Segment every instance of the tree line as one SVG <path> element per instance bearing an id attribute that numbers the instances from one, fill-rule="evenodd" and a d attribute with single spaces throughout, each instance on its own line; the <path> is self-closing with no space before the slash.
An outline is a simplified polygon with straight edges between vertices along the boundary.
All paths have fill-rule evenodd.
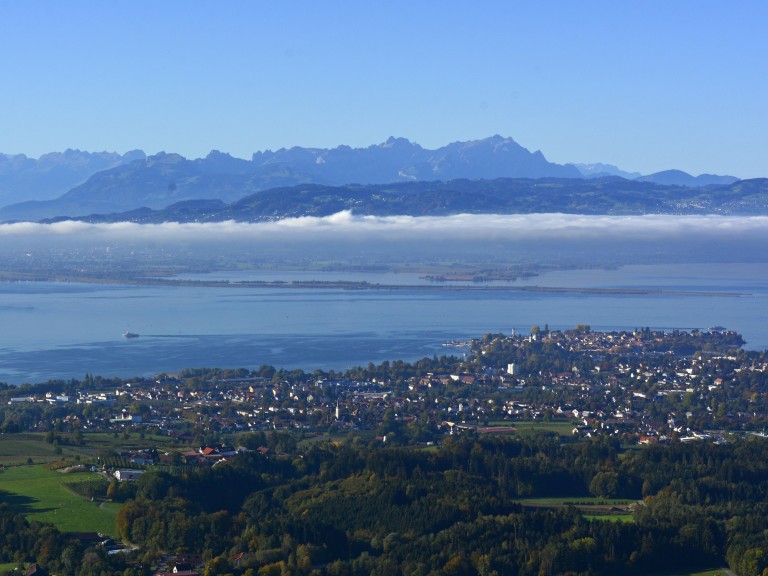
<path id="1" fill-rule="evenodd" d="M 522 438 L 466 437 L 448 439 L 441 448 L 391 447 L 365 444 L 357 440 L 317 443 L 301 455 L 274 457 L 252 454 L 220 466 L 181 477 L 149 471 L 139 480 L 136 497 L 123 505 L 116 522 L 121 536 L 146 550 L 198 553 L 217 561 L 208 565 L 210 574 L 478 574 L 638 574 L 709 567 L 726 563 L 741 576 L 760 574 L 768 565 L 765 554 L 768 550 L 768 444 L 761 440 L 741 441 L 724 447 L 706 443 L 677 445 L 625 452 L 611 442 L 562 443 L 551 437 Z M 576 508 L 567 506 L 531 507 L 525 504 L 530 497 L 619 498 L 638 500 L 631 522 L 586 519 Z"/>

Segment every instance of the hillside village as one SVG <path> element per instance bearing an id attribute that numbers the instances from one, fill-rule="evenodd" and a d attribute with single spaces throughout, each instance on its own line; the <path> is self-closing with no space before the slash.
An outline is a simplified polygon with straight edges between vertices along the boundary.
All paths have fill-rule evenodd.
<path id="1" fill-rule="evenodd" d="M 89 433 L 99 431 L 152 433 L 175 438 L 181 446 L 194 446 L 170 454 L 148 449 L 123 455 L 133 464 L 172 463 L 210 465 L 238 454 L 237 435 L 245 432 L 260 433 L 249 448 L 267 450 L 266 431 L 296 431 L 308 434 L 367 432 L 381 442 L 397 444 L 437 442 L 446 435 L 469 433 L 511 433 L 520 421 L 571 423 L 573 437 L 612 436 L 626 444 L 698 440 L 722 441 L 724 430 L 762 434 L 767 418 L 764 388 L 768 375 L 765 353 L 744 352 L 740 334 L 716 328 L 705 332 L 664 332 L 647 329 L 618 332 L 594 332 L 586 325 L 562 332 L 534 326 L 528 335 L 487 334 L 469 342 L 445 343 L 460 354 L 422 360 L 416 363 L 388 362 L 337 373 L 276 370 L 266 365 L 257 370 L 192 369 L 147 380 L 113 381 L 87 375 L 84 381 L 21 387 L 28 394 L 18 395 L 19 389 L 6 390 L 7 405 L 1 427 L 6 432 L 46 431 L 51 438 L 83 444 Z"/>

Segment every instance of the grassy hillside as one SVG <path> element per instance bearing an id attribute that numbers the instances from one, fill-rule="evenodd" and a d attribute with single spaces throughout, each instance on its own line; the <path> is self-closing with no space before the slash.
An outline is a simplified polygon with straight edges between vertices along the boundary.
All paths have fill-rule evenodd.
<path id="1" fill-rule="evenodd" d="M 62 531 L 96 532 L 114 534 L 116 505 L 92 502 L 68 489 L 64 484 L 67 483 L 91 481 L 99 475 L 92 473 L 65 473 L 49 470 L 40 465 L 6 467 L 0 474 L 0 502 L 7 502 L 31 518 L 52 524 Z"/>

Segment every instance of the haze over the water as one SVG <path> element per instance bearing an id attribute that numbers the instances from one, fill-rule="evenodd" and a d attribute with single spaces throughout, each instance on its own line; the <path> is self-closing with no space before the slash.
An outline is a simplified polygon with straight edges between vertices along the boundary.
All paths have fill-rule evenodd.
<path id="1" fill-rule="evenodd" d="M 206 253 L 249 251 L 294 262 L 313 257 L 319 260 L 358 258 L 367 262 L 418 262 L 436 258 L 536 262 L 543 264 L 590 265 L 672 261 L 695 262 L 762 262 L 768 259 L 764 247 L 768 232 L 768 217 L 646 215 L 642 216 L 593 216 L 560 214 L 482 215 L 462 214 L 444 217 L 362 216 L 343 212 L 327 217 L 304 217 L 259 223 L 222 222 L 216 223 L 171 223 L 142 225 L 133 223 L 96 224 L 74 221 L 64 221 L 51 224 L 27 223 L 0 224 L 0 255 L 25 254 L 30 258 L 53 251 L 131 249 L 182 255 L 186 262 Z"/>
<path id="2" fill-rule="evenodd" d="M 195 159 L 215 149 L 248 159 L 254 151 L 284 147 L 370 146 L 401 135 L 429 149 L 501 133 L 556 162 L 603 162 L 646 174 L 672 168 L 749 178 L 765 176 L 765 159 L 768 155 L 768 50 L 764 35 L 768 4 L 760 0 L 732 3 L 691 0 L 627 2 L 549 0 L 541 2 L 409 2 L 399 0 L 381 3 L 311 2 L 100 2 L 89 0 L 61 3 L 36 1 L 0 3 L 0 69 L 6 90 L 0 91 L 0 153 L 37 155 L 72 148 L 93 151 L 169 151 Z"/>
<path id="3" fill-rule="evenodd" d="M 716 215 L 686 216 L 662 215 L 629 216 L 552 214 L 462 214 L 438 217 L 390 216 L 362 216 L 346 211 L 325 217 L 298 217 L 269 222 L 249 223 L 229 221 L 213 223 L 186 223 L 138 224 L 130 222 L 110 223 L 90 223 L 79 221 L 64 221 L 48 224 L 25 222 L 0 224 L 0 236 L 7 240 L 29 236 L 70 237 L 85 240 L 195 240 L 203 242 L 234 239 L 311 240 L 339 237 L 378 241 L 403 239 L 408 241 L 453 238 L 481 240 L 555 238 L 561 239 L 602 238 L 640 239 L 650 234 L 667 239 L 691 235 L 738 236 L 748 240 L 752 235 L 765 234 L 768 229 L 768 216 L 720 216 Z"/>

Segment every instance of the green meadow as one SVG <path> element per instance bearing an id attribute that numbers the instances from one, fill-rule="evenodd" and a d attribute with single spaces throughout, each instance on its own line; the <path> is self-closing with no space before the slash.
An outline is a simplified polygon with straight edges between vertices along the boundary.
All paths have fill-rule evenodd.
<path id="1" fill-rule="evenodd" d="M 619 522 L 634 522 L 633 515 L 629 509 L 636 501 L 623 499 L 612 499 L 597 497 L 550 497 L 548 498 L 527 498 L 517 501 L 524 506 L 533 507 L 557 508 L 568 506 L 573 506 L 579 509 L 587 520 L 599 520 Z"/>
<path id="2" fill-rule="evenodd" d="M 568 497 L 554 497 L 528 498 L 520 499 L 519 502 L 525 506 L 558 507 L 572 505 L 577 507 L 584 506 L 605 506 L 624 507 L 632 504 L 636 502 L 635 500 L 623 499 L 614 499 L 601 497 L 583 496 L 570 496 Z"/>
<path id="3" fill-rule="evenodd" d="M 25 514 L 28 518 L 52 524 L 62 531 L 98 532 L 115 535 L 115 517 L 118 505 L 92 502 L 68 489 L 64 484 L 80 481 L 91 481 L 97 476 L 93 473 L 63 473 L 46 469 L 40 465 L 6 467 L 0 473 L 0 502 L 8 503 Z"/>
<path id="4" fill-rule="evenodd" d="M 575 425 L 569 421 L 556 420 L 548 422 L 544 421 L 514 421 L 510 423 L 516 428 L 518 435 L 554 434 L 561 436 L 572 436 Z M 505 425 L 511 425 L 508 421 Z"/>
<path id="5" fill-rule="evenodd" d="M 74 456 L 78 452 L 68 447 L 62 446 L 61 454 L 56 454 L 56 447 L 44 441 L 42 434 L 5 434 L 0 436 L 0 466 L 6 466 L 27 463 L 29 458 L 35 463 L 44 463 L 58 460 L 65 456 Z"/>
<path id="6" fill-rule="evenodd" d="M 618 522 L 625 522 L 630 523 L 634 522 L 634 517 L 630 514 L 619 514 L 597 515 L 589 515 L 585 514 L 584 517 L 587 520 Z"/>
<path id="7" fill-rule="evenodd" d="M 0 435 L 0 465 L 26 464 L 31 457 L 33 463 L 44 463 L 66 458 L 71 460 L 79 458 L 84 463 L 94 461 L 101 453 L 112 453 L 116 450 L 128 450 L 154 447 L 161 451 L 182 448 L 170 437 L 149 434 L 143 435 L 135 432 L 124 434 L 101 432 L 89 433 L 84 434 L 85 443 L 81 446 L 72 445 L 69 433 L 62 434 L 65 440 L 60 447 L 61 454 L 57 454 L 57 446 L 45 442 L 45 433 L 8 434 Z"/>

